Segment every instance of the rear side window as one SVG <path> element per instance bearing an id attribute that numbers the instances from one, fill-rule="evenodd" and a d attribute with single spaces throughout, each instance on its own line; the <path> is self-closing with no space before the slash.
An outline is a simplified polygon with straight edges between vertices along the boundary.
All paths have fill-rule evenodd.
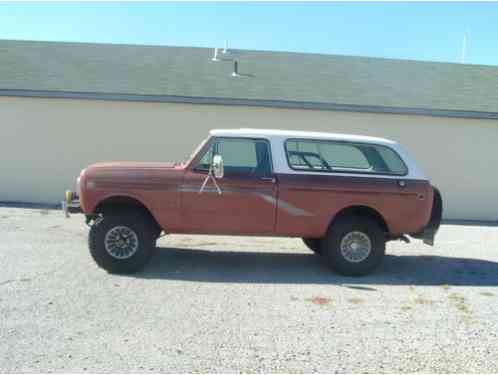
<path id="1" fill-rule="evenodd" d="M 291 168 L 297 170 L 309 170 L 319 172 L 365 173 L 374 174 L 404 175 L 408 172 L 406 166 L 397 153 L 388 147 L 380 145 L 356 143 L 315 140 L 287 140 L 285 145 L 288 162 Z"/>

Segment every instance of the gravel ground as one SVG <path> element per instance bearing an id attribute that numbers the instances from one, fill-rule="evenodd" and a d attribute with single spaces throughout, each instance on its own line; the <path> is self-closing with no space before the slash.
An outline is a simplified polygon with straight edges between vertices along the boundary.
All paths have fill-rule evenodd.
<path id="1" fill-rule="evenodd" d="M 418 241 L 408 245 L 398 242 L 388 244 L 388 254 L 383 265 L 375 274 L 361 278 L 341 277 L 330 272 L 296 239 L 190 236 L 166 236 L 159 241 L 160 252 L 142 273 L 131 276 L 110 275 L 95 266 L 87 251 L 87 229 L 80 215 L 65 220 L 59 210 L 0 208 L 0 362 L 0 372 L 308 372 L 498 372 L 498 228 L 484 227 L 444 226 L 438 236 L 436 248 L 426 247 Z"/>

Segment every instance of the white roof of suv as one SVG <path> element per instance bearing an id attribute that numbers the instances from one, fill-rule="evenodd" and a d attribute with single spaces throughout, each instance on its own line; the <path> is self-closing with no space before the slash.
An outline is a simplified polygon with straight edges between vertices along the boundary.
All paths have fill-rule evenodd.
<path id="1" fill-rule="evenodd" d="M 284 143 L 286 139 L 293 138 L 316 139 L 343 141 L 366 143 L 386 146 L 395 150 L 403 160 L 408 169 L 408 174 L 402 178 L 409 179 L 418 179 L 425 180 L 427 179 L 421 170 L 417 167 L 415 162 L 401 146 L 399 143 L 388 139 L 366 136 L 317 132 L 286 130 L 260 129 L 242 128 L 240 129 L 214 129 L 210 131 L 210 135 L 221 137 L 260 138 L 268 139 L 272 146 L 272 152 L 274 169 L 276 173 L 299 174 L 309 174 L 309 171 L 297 171 L 290 168 L 285 153 L 284 147 L 279 147 Z M 372 177 L 391 178 L 396 179 L 401 176 L 377 175 L 379 176 L 372 175 Z M 341 175 L 360 176 L 366 176 L 353 173 L 341 173 Z M 311 172 L 314 174 L 323 174 L 318 172 Z M 332 173 L 324 173 L 328 176 Z"/>
<path id="2" fill-rule="evenodd" d="M 321 132 L 315 132 L 286 130 L 264 129 L 240 128 L 242 129 L 214 129 L 210 131 L 210 134 L 214 136 L 231 137 L 261 137 L 269 139 L 296 138 L 316 139 L 333 140 L 346 141 L 378 144 L 391 146 L 397 143 L 388 139 L 367 136 L 344 134 L 340 134 Z"/>

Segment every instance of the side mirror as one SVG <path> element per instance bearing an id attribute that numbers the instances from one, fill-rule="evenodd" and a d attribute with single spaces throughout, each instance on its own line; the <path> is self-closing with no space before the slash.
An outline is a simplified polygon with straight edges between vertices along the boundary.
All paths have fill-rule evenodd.
<path id="1" fill-rule="evenodd" d="M 224 168 L 223 159 L 221 155 L 217 154 L 213 156 L 212 164 L 212 168 L 215 179 L 219 179 L 223 178 L 224 174 Z"/>

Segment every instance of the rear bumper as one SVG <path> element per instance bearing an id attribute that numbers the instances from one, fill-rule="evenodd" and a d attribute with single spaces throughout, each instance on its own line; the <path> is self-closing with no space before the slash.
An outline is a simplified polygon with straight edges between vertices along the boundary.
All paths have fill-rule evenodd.
<path id="1" fill-rule="evenodd" d="M 70 191 L 66 191 L 64 199 L 61 203 L 61 207 L 64 214 L 66 218 L 70 218 L 70 214 L 81 213 L 82 213 L 81 205 L 80 204 L 79 197 L 74 193 Z"/>
<path id="2" fill-rule="evenodd" d="M 425 244 L 432 246 L 434 245 L 434 239 L 436 234 L 439 229 L 441 223 L 442 217 L 442 208 L 443 204 L 441 194 L 437 188 L 433 187 L 434 191 L 434 195 L 431 215 L 430 219 L 428 223 L 421 232 L 410 235 L 415 238 L 422 239 Z"/>

